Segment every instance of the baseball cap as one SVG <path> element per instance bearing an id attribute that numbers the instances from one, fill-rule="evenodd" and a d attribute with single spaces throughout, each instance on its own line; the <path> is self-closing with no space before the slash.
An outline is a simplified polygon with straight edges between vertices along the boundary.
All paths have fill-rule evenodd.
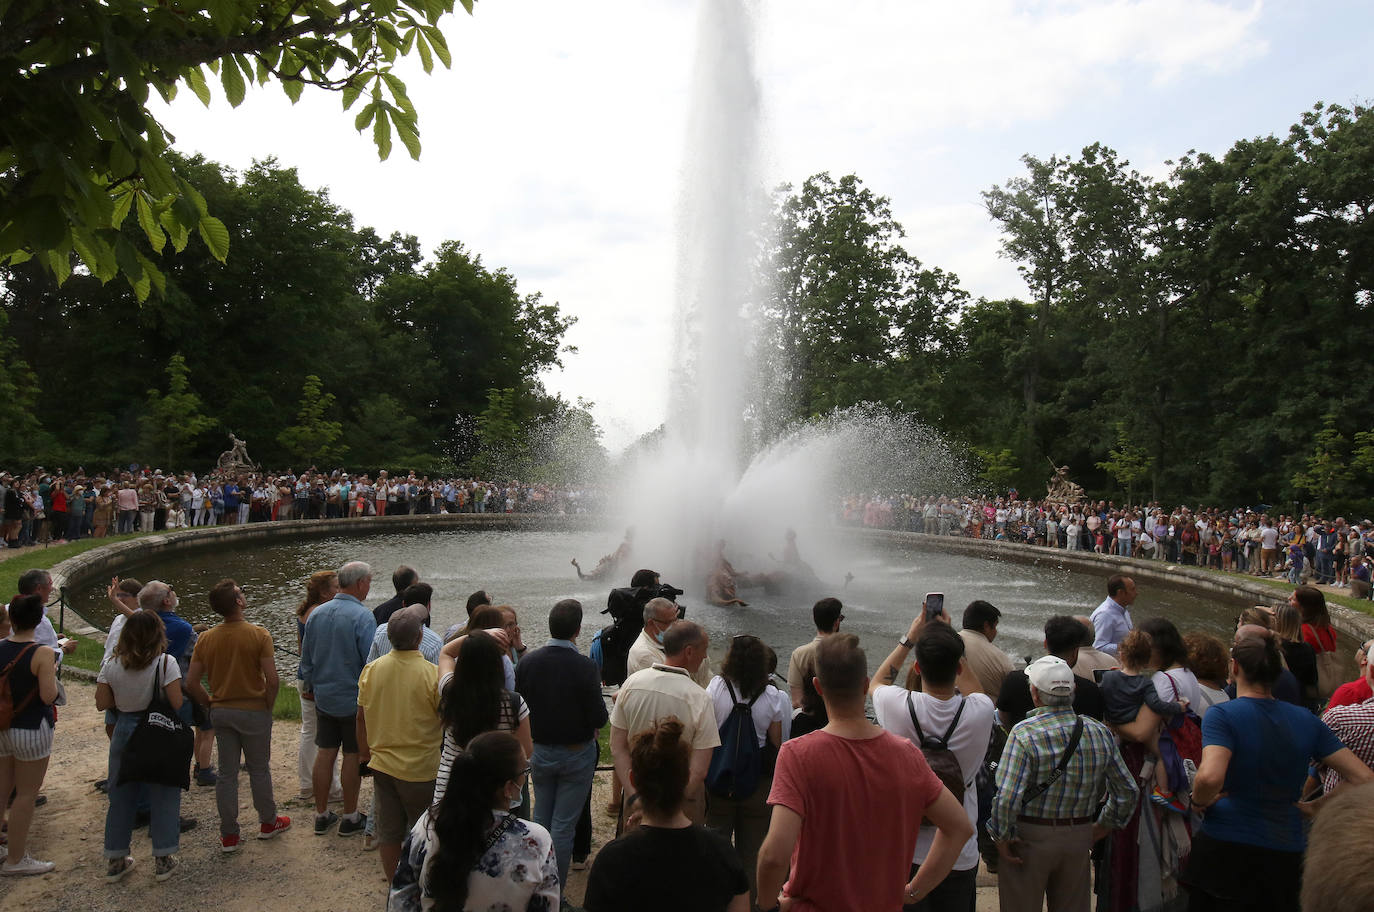
<path id="1" fill-rule="evenodd" d="M 1030 682 L 1035 688 L 1043 693 L 1065 696 L 1072 694 L 1074 687 L 1074 677 L 1071 669 L 1064 660 L 1056 656 L 1044 656 L 1027 666 L 1026 673 Z"/>

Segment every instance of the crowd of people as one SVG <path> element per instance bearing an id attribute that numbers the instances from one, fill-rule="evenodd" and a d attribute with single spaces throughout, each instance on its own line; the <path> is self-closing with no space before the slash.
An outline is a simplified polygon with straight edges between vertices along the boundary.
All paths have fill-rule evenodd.
<path id="1" fill-rule="evenodd" d="M 813 604 L 814 638 L 790 651 L 784 686 L 773 685 L 778 654 L 754 634 L 733 635 L 713 675 L 708 632 L 678 606 L 652 570 L 638 570 L 630 582 L 644 604 L 608 711 L 603 637 L 582 654 L 583 605 L 564 598 L 547 611 L 547 645 L 527 646 L 516 608 L 473 592 L 464 624 L 431 630 L 433 589 L 408 565 L 392 572 L 390 597 L 371 609 L 373 568 L 352 561 L 311 575 L 297 613 L 302 722 L 298 761 L 300 796 L 312 800 L 314 836 L 356 837 L 378 853 L 392 911 L 568 908 L 568 871 L 588 865 L 598 730 L 608 725 L 617 836 L 592 858 L 583 902 L 587 910 L 865 909 L 969 912 L 980 862 L 997 875 L 1002 910 L 1097 909 L 1298 910 L 1334 908 L 1323 877 L 1302 877 L 1342 856 L 1352 832 L 1316 833 L 1310 853 L 1304 820 L 1346 800 L 1351 786 L 1374 781 L 1374 642 L 1359 647 L 1359 678 L 1340 681 L 1342 661 L 1321 590 L 1300 585 L 1286 602 L 1242 612 L 1230 643 L 1157 617 L 1135 624 L 1136 582 L 1116 574 L 1092 615 L 1051 617 L 1044 623 L 1044 655 L 1020 669 L 996 644 L 1001 610 L 981 599 L 963 609 L 958 631 L 942 604 L 924 604 L 872 674 L 861 640 L 845 630 L 844 603 L 830 596 Z M 176 876 L 181 835 L 196 823 L 180 816 L 181 793 L 191 779 L 215 787 L 221 852 L 243 851 L 238 798 L 240 767 L 247 772 L 259 839 L 278 839 L 293 823 L 279 812 L 270 773 L 272 710 L 280 684 L 269 631 L 246 620 L 243 588 L 226 578 L 207 594 L 220 623 L 199 633 L 181 616 L 172 584 L 115 580 L 108 593 L 117 610 L 95 694 L 110 736 L 104 879 L 115 884 L 137 868 L 130 834 L 148 824 L 156 881 Z M 45 619 L 52 577 L 36 569 L 23 574 L 0 633 L 0 794 L 10 794 L 3 875 L 44 874 L 55 866 L 34 856 L 28 837 L 52 744 L 64 642 Z M 138 746 L 151 716 L 185 727 L 172 770 Z"/>
<path id="2" fill-rule="evenodd" d="M 1019 499 L 1014 492 L 1006 497 L 992 498 L 898 494 L 853 494 L 841 497 L 836 514 L 842 524 L 992 540 L 1157 560 L 1254 575 L 1286 577 L 1293 585 L 1308 582 L 1348 589 L 1355 598 L 1371 598 L 1371 569 L 1374 565 L 1374 522 L 1326 518 L 1313 514 L 1283 514 L 1262 509 L 1147 505 L 1139 507 L 1119 506 L 1109 501 L 1071 503 Z"/>
<path id="3" fill-rule="evenodd" d="M 500 482 L 458 477 L 431 479 L 428 475 L 354 474 L 336 471 L 222 473 L 215 470 L 201 477 L 192 472 L 170 473 L 147 469 L 114 470 L 102 473 L 47 471 L 39 468 L 19 477 L 0 471 L 0 547 L 21 547 L 132 532 L 287 520 L 450 513 L 587 513 L 599 508 L 601 493 L 594 487 L 555 486 L 511 481 Z"/>

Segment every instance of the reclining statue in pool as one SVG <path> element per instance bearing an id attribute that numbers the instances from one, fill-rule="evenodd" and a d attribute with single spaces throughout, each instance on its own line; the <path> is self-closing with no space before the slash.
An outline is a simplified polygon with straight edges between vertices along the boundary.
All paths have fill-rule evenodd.
<path id="1" fill-rule="evenodd" d="M 626 530 L 624 540 L 615 551 L 602 557 L 595 567 L 587 573 L 582 572 L 578 559 L 574 558 L 570 561 L 581 581 L 595 581 L 614 575 L 617 568 L 623 563 L 627 563 L 632 553 L 632 545 L 635 529 L 631 527 Z"/>
<path id="2" fill-rule="evenodd" d="M 706 600 L 713 605 L 747 607 L 747 603 L 737 596 L 737 585 L 755 585 L 754 581 L 746 574 L 739 574 L 724 555 L 725 540 L 721 539 L 717 542 L 715 555 L 706 582 Z"/>

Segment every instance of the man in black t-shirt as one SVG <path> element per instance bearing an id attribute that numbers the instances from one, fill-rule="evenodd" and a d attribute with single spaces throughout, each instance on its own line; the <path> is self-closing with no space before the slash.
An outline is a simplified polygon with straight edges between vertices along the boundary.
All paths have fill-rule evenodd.
<path id="1" fill-rule="evenodd" d="M 1024 669 L 1009 672 L 1005 678 L 996 704 L 1003 726 L 1008 729 L 1024 719 L 1033 707 L 1029 682 Z M 1076 661 L 1082 630 L 1078 622 L 1070 616 L 1054 616 L 1047 620 L 1044 627 L 1046 653 L 1063 659 L 1072 667 Z M 1072 706 L 1076 713 L 1101 721 L 1104 715 L 1105 707 L 1100 689 L 1093 680 L 1077 676 Z"/>

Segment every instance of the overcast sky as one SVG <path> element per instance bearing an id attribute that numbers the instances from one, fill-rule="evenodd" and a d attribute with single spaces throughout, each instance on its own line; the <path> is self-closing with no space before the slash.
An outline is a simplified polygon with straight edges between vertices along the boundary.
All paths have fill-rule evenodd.
<path id="1" fill-rule="evenodd" d="M 1025 294 L 1014 266 L 998 256 L 998 236 L 981 206 L 980 192 L 1021 172 L 1019 156 L 1070 153 L 1101 140 L 1149 175 L 1167 174 L 1166 161 L 1192 149 L 1220 153 L 1239 138 L 1283 132 L 1315 101 L 1349 103 L 1369 100 L 1370 6 L 1353 0 L 1081 0 L 927 2 L 923 0 L 768 0 L 755 6 L 766 181 L 798 183 L 818 171 L 856 174 L 890 201 L 912 251 L 923 263 L 955 272 L 975 298 Z M 545 381 L 555 393 L 589 399 L 613 449 L 662 422 L 667 392 L 629 351 L 671 353 L 676 202 L 679 194 L 697 15 L 697 0 L 479 0 L 472 18 L 460 12 L 442 24 L 454 56 L 453 70 L 424 75 L 417 61 L 401 70 L 421 117 L 423 155 L 414 163 L 397 140 L 390 161 L 379 162 L 369 134 L 356 134 L 336 95 L 308 90 L 294 108 L 275 85 L 256 89 L 236 111 L 218 97 L 207 110 L 187 91 L 163 115 L 180 148 L 240 168 L 268 155 L 297 168 L 306 186 L 324 188 L 363 225 L 416 234 L 428 252 L 444 239 L 460 239 L 489 266 L 509 269 L 523 292 L 539 291 L 579 319 L 566 340 L 580 349 Z"/>

